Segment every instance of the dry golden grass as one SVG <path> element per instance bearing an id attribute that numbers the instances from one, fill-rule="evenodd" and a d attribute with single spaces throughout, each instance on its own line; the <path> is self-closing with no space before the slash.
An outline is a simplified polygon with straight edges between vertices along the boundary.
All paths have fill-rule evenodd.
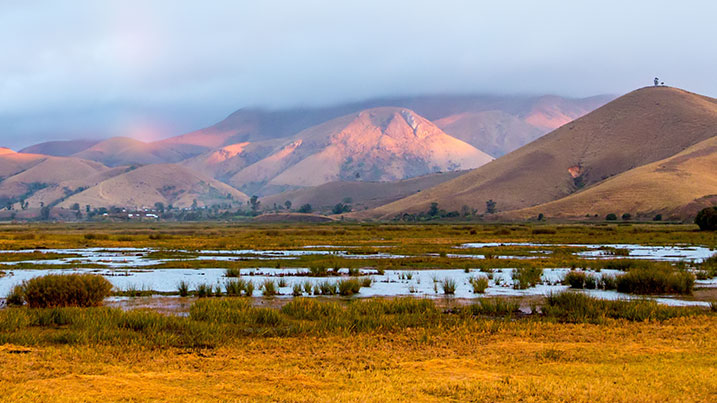
<path id="1" fill-rule="evenodd" d="M 683 212 L 683 207 L 700 198 L 717 194 L 717 136 L 697 144 L 672 157 L 633 169 L 588 189 L 556 201 L 506 214 L 512 218 L 530 218 L 542 213 L 549 217 L 582 217 L 588 214 L 598 214 L 602 217 L 609 213 L 632 213 L 661 212 L 667 217 L 670 213 L 678 216 L 695 215 L 699 209 L 698 206 Z"/>
<path id="2" fill-rule="evenodd" d="M 479 333 L 465 329 L 442 329 L 408 330 L 386 334 L 359 334 L 320 337 L 257 338 L 242 339 L 231 345 L 211 350 L 148 350 L 127 346 L 27 347 L 8 345 L 0 347 L 0 401 L 251 401 L 517 401 L 713 401 L 717 395 L 717 318 L 712 316 L 647 323 L 613 322 L 609 325 L 576 325 L 521 321 L 497 325 L 494 332 Z"/>

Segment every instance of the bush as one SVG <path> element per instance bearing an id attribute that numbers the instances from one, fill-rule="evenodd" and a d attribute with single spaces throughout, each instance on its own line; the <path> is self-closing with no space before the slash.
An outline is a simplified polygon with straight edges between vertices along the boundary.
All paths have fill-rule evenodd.
<path id="1" fill-rule="evenodd" d="M 11 291 L 8 295 L 6 299 L 6 304 L 9 306 L 20 306 L 24 304 L 25 300 L 23 286 L 21 285 L 16 285 Z"/>
<path id="2" fill-rule="evenodd" d="M 102 276 L 86 274 L 73 274 L 69 275 L 49 275 L 34 278 L 23 283 L 21 291 L 25 302 L 31 307 L 63 307 L 67 306 L 82 307 L 96 306 L 100 305 L 103 299 L 109 296 L 112 286 L 110 282 Z"/>
<path id="3" fill-rule="evenodd" d="M 514 270 L 513 274 L 514 286 L 515 289 L 525 289 L 536 286 L 541 280 L 543 269 L 538 267 L 525 267 L 523 268 L 519 268 Z"/>
<path id="4" fill-rule="evenodd" d="M 712 231 L 717 230 L 717 206 L 703 209 L 698 213 L 695 219 L 695 223 L 699 226 L 700 230 L 707 231 Z"/>
<path id="5" fill-rule="evenodd" d="M 484 293 L 487 288 L 489 284 L 488 279 L 484 277 L 473 277 L 469 279 L 469 281 L 473 288 L 473 292 L 476 293 Z"/>
<path id="6" fill-rule="evenodd" d="M 264 280 L 262 284 L 262 295 L 265 296 L 273 296 L 277 294 L 276 285 L 274 281 L 272 280 Z"/>
<path id="7" fill-rule="evenodd" d="M 441 283 L 443 291 L 443 293 L 447 295 L 451 295 L 455 294 L 456 287 L 456 283 L 455 280 L 449 278 L 445 278 Z"/>
<path id="8" fill-rule="evenodd" d="M 617 215 L 613 213 L 610 213 L 606 215 L 605 220 L 610 221 L 616 221 L 617 219 Z"/>
<path id="9" fill-rule="evenodd" d="M 359 293 L 361 286 L 360 280 L 353 278 L 355 279 L 339 280 L 338 285 L 339 294 L 343 296 L 350 296 Z"/>
<path id="10" fill-rule="evenodd" d="M 670 267 L 662 267 L 656 266 L 651 269 L 634 269 L 625 274 L 616 277 L 616 289 L 620 292 L 646 295 L 649 294 L 691 294 L 693 290 L 695 278 L 693 274 L 686 271 L 675 270 Z"/>
<path id="11" fill-rule="evenodd" d="M 566 274 L 563 280 L 563 284 L 568 285 L 572 288 L 577 289 L 582 289 L 585 287 L 586 273 L 572 270 Z"/>
<path id="12" fill-rule="evenodd" d="M 229 268 L 225 269 L 225 277 L 234 278 L 239 277 L 241 276 L 241 272 L 239 268 Z"/>
<path id="13" fill-rule="evenodd" d="M 178 292 L 181 297 L 185 297 L 189 295 L 189 285 L 186 281 L 182 281 L 177 285 Z"/>

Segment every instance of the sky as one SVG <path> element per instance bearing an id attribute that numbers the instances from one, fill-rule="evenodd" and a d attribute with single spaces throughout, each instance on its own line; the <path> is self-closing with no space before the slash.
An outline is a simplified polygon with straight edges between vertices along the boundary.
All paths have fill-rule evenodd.
<path id="1" fill-rule="evenodd" d="M 15 149 L 46 140 L 127 136 L 149 141 L 210 126 L 239 108 L 257 106 L 272 108 L 325 105 L 383 96 L 430 94 L 554 94 L 574 97 L 623 93 L 648 84 L 658 75 L 665 83 L 714 97 L 717 93 L 715 70 L 717 63 L 717 1 L 576 1 L 532 0 L 480 1 L 390 1 L 215 0 L 209 1 L 158 0 L 48 1 L 0 0 L 0 145 Z"/>

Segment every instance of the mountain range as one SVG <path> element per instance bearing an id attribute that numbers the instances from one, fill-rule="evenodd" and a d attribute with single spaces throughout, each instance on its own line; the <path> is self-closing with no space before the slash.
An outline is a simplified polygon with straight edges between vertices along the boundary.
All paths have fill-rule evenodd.
<path id="1" fill-rule="evenodd" d="M 692 215 L 701 207 L 714 204 L 717 199 L 717 100 L 675 88 L 665 87 L 648 87 L 631 92 L 486 165 L 427 190 L 365 212 L 357 213 L 358 217 L 387 219 L 428 210 L 432 202 L 447 210 L 458 210 L 465 206 L 477 209 L 495 218 L 512 219 L 534 218 L 541 214 L 547 217 L 571 218 L 604 216 L 611 213 L 651 218 L 659 214 L 680 219 Z"/>
<path id="2" fill-rule="evenodd" d="M 365 208 L 375 207 L 454 178 L 466 171 L 480 167 L 609 101 L 611 96 L 572 99 L 550 96 L 537 97 L 463 96 L 423 96 L 381 99 L 319 108 L 298 108 L 281 110 L 241 109 L 211 127 L 151 143 L 125 137 L 47 142 L 31 146 L 17 152 L 7 149 L 0 150 L 0 204 L 15 217 L 30 217 L 44 207 L 85 210 L 114 207 L 135 209 L 150 208 L 158 204 L 180 208 L 223 206 L 231 208 L 246 204 L 250 195 L 279 200 L 286 197 L 278 193 L 306 194 L 309 201 L 314 189 L 343 189 Z"/>
<path id="3" fill-rule="evenodd" d="M 346 218 L 391 220 L 463 215 L 488 220 L 522 220 L 540 217 L 563 219 L 604 219 L 608 214 L 645 219 L 661 218 L 682 220 L 694 216 L 699 209 L 717 203 L 717 100 L 676 88 L 660 86 L 639 89 L 617 98 L 603 96 L 587 98 L 443 96 L 384 99 L 321 108 L 276 110 L 240 109 L 212 127 L 151 143 L 120 137 L 103 140 L 79 140 L 42 143 L 19 151 L 0 149 L 0 213 L 1 217 L 30 218 L 49 208 L 62 218 L 66 212 L 116 207 L 139 209 L 163 206 L 185 209 L 212 207 L 216 209 L 297 210 L 340 214 Z"/>

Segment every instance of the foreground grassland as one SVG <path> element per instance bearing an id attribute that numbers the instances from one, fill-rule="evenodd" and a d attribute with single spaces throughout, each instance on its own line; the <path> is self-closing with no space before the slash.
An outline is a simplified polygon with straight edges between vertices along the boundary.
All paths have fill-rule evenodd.
<path id="1" fill-rule="evenodd" d="M 351 334 L 307 335 L 292 337 L 245 338 L 210 349 L 155 349 L 129 345 L 45 345 L 28 347 L 6 344 L 0 347 L 0 379 L 1 401 L 108 401 L 121 400 L 224 401 L 228 400 L 263 401 L 563 401 L 713 401 L 717 395 L 717 322 L 713 316 L 640 323 L 617 321 L 599 325 L 537 322 L 502 322 L 487 330 L 468 328 L 404 329 L 400 331 Z"/>
<path id="2" fill-rule="evenodd" d="M 473 302 L 447 300 L 338 298 L 325 301 L 298 297 L 280 305 L 270 298 L 201 298 L 192 304 L 188 317 L 169 316 L 146 310 L 125 311 L 103 307 L 38 309 L 25 307 L 0 309 L 0 401 L 519 401 L 716 401 L 717 393 L 717 304 L 710 308 L 679 308 L 662 306 L 650 301 L 607 302 L 572 293 L 524 302 L 502 299 Z M 417 269 L 423 267 L 461 268 L 470 261 L 444 257 L 442 253 L 478 253 L 453 248 L 465 242 L 692 244 L 717 247 L 715 233 L 701 232 L 693 225 L 479 225 L 469 224 L 403 225 L 291 225 L 171 224 L 141 225 L 60 224 L 54 225 L 9 225 L 0 227 L 0 249 L 153 247 L 159 256 L 178 256 L 176 250 L 253 249 L 289 249 L 312 245 L 354 246 L 367 253 L 386 251 L 413 256 L 396 262 L 342 260 L 339 264 L 388 265 Z M 544 267 L 562 267 L 580 263 L 569 248 L 528 264 Z M 521 255 L 521 247 L 498 246 L 480 253 Z M 314 261 L 298 260 L 301 265 L 336 263 Z M 257 264 L 250 261 L 230 262 L 236 266 Z M 520 260 L 491 259 L 517 265 Z M 10 254 L 5 259 L 18 261 L 21 257 Z"/>

